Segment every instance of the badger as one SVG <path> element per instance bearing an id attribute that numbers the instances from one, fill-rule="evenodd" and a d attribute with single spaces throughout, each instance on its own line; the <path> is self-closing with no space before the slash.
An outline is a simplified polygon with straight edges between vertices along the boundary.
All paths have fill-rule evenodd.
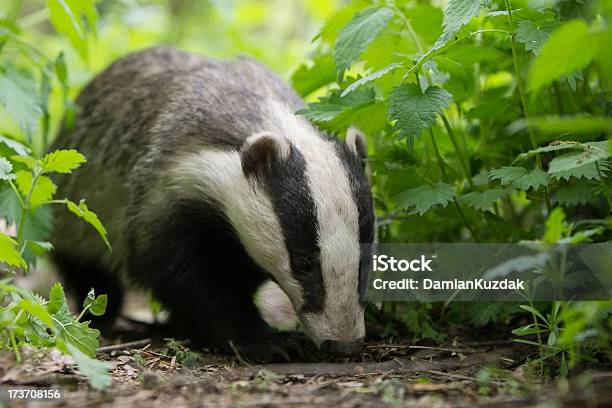
<path id="1" fill-rule="evenodd" d="M 63 128 L 51 149 L 78 149 L 88 160 L 75 174 L 58 178 L 58 194 L 73 199 L 85 199 L 89 207 L 97 213 L 106 226 L 113 251 L 108 251 L 93 229 L 68 214 L 58 214 L 53 235 L 53 259 L 69 287 L 82 297 L 94 286 L 97 292 L 109 294 L 108 316 L 115 317 L 121 308 L 125 281 L 151 293 L 169 312 L 168 324 L 176 334 L 219 350 L 239 349 L 244 354 L 260 360 L 273 359 L 271 352 L 283 346 L 282 337 L 264 322 L 253 300 L 259 285 L 271 278 L 289 298 L 307 337 L 322 350 L 338 356 L 355 355 L 364 342 L 364 308 L 368 277 L 359 264 L 365 259 L 363 245 L 374 240 L 374 215 L 371 192 L 364 168 L 366 145 L 362 133 L 350 128 L 344 142 L 326 136 L 295 112 L 304 106 L 301 98 L 265 66 L 245 56 L 226 62 L 170 48 L 152 48 L 116 60 L 84 88 L 76 100 L 78 110 L 72 126 Z"/>

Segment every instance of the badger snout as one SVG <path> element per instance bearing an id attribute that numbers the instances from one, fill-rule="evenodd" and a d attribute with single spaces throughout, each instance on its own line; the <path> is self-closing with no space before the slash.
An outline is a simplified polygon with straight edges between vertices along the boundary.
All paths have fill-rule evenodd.
<path id="1" fill-rule="evenodd" d="M 357 340 L 326 340 L 322 342 L 320 347 L 322 351 L 328 354 L 339 357 L 348 357 L 353 356 L 359 353 L 363 350 L 364 346 L 364 339 L 362 338 Z"/>

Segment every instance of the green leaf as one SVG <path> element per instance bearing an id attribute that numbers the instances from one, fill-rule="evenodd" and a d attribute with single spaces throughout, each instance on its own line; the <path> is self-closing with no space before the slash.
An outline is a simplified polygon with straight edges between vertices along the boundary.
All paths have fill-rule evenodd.
<path id="1" fill-rule="evenodd" d="M 84 301 L 83 306 L 84 309 L 89 307 L 89 312 L 96 316 L 100 316 L 104 314 L 106 309 L 107 303 L 107 295 L 105 294 L 95 297 L 94 289 L 91 289 Z"/>
<path id="2" fill-rule="evenodd" d="M 78 348 L 69 343 L 65 344 L 66 350 L 73 358 L 80 372 L 87 377 L 92 387 L 98 390 L 105 390 L 111 383 L 111 378 L 109 372 L 110 364 L 93 358 L 84 353 Z"/>
<path id="3" fill-rule="evenodd" d="M 516 41 L 523 44 L 526 51 L 531 51 L 537 56 L 540 52 L 541 48 L 549 36 L 548 26 L 543 24 L 536 24 L 529 20 L 523 20 L 519 22 L 515 37 Z"/>
<path id="4" fill-rule="evenodd" d="M 520 308 L 526 311 L 535 315 L 541 319 L 544 323 L 548 324 L 548 321 L 539 311 L 532 307 L 527 305 L 519 305 Z"/>
<path id="5" fill-rule="evenodd" d="M 610 171 L 610 163 L 607 161 L 602 161 L 587 163 L 579 165 L 575 165 L 577 156 L 574 154 L 568 157 L 559 156 L 551 161 L 548 172 L 553 179 L 560 180 L 566 180 L 568 181 L 573 177 L 577 179 L 600 180 Z M 556 159 L 557 161 L 553 163 Z M 551 171 L 551 166 L 553 166 Z"/>
<path id="6" fill-rule="evenodd" d="M 99 330 L 95 329 L 89 327 L 89 322 L 78 322 L 75 317 L 70 314 L 67 310 L 60 309 L 54 316 L 55 320 L 54 320 L 58 338 L 77 347 L 81 351 L 90 357 L 95 357 L 99 344 L 98 338 L 100 334 Z"/>
<path id="7" fill-rule="evenodd" d="M 548 178 L 546 173 L 540 169 L 537 168 L 530 171 L 522 167 L 514 167 L 509 166 L 489 172 L 489 176 L 491 180 L 499 179 L 501 184 L 514 187 L 525 191 L 532 189 L 536 191 L 541 187 L 546 187 L 548 184 Z"/>
<path id="8" fill-rule="evenodd" d="M 6 186 L 2 189 L 0 189 L 0 215 L 10 224 L 15 223 L 21 217 L 22 208 L 16 193 L 8 186 Z"/>
<path id="9" fill-rule="evenodd" d="M 434 86 L 429 86 L 423 94 L 419 85 L 413 84 L 403 84 L 393 89 L 388 98 L 389 116 L 390 120 L 396 121 L 393 128 L 399 132 L 399 138 L 406 138 L 419 137 L 423 131 L 435 123 L 436 118 L 452 101 L 452 96 L 444 89 Z"/>
<path id="10" fill-rule="evenodd" d="M 438 42 L 446 42 L 475 16 L 479 15 L 480 12 L 481 0 L 449 0 L 444 11 L 443 28 L 443 33 Z"/>
<path id="11" fill-rule="evenodd" d="M 320 31 L 315 38 L 320 38 L 325 43 L 330 44 L 334 44 L 338 36 L 340 29 L 346 25 L 353 18 L 355 14 L 367 7 L 369 5 L 369 1 L 365 0 L 355 1 L 339 9 L 327 19 L 327 20 Z"/>
<path id="12" fill-rule="evenodd" d="M 46 176 L 39 176 L 30 196 L 29 203 L 32 207 L 52 199 L 55 193 L 57 188 L 50 178 Z M 21 170 L 17 172 L 17 177 L 16 182 L 20 192 L 26 197 L 30 191 L 33 180 L 33 175 L 28 171 Z"/>
<path id="13" fill-rule="evenodd" d="M 420 2 L 416 3 L 412 3 L 408 9 L 404 8 L 406 16 L 410 21 L 412 27 L 424 44 L 430 45 L 436 42 L 442 33 L 443 31 L 444 12 L 436 5 L 431 4 L 428 2 Z"/>
<path id="14" fill-rule="evenodd" d="M 382 31 L 388 24 L 393 14 L 393 10 L 385 6 L 380 8 L 370 8 L 357 13 L 348 24 L 341 29 L 334 47 L 333 55 L 337 70 L 340 75 L 351 66 L 354 61 L 358 60 L 361 53 Z"/>
<path id="15" fill-rule="evenodd" d="M 53 249 L 53 245 L 49 242 L 29 240 L 27 240 L 26 243 L 26 247 L 30 250 L 37 256 L 41 256 L 46 253 L 51 252 Z"/>
<path id="16" fill-rule="evenodd" d="M 555 157 L 549 164 L 548 174 L 557 179 L 564 179 L 568 180 L 572 177 L 600 180 L 604 174 L 609 171 L 610 163 L 606 160 L 610 158 L 607 142 L 592 142 L 579 145 L 582 151 L 571 152 Z"/>
<path id="17" fill-rule="evenodd" d="M 596 41 L 593 41 L 589 33 L 587 24 L 582 20 L 574 20 L 566 23 L 553 32 L 542 48 L 541 52 L 535 60 L 529 70 L 528 77 L 528 87 L 530 91 L 536 91 L 549 84 L 563 75 L 568 75 L 587 66 L 591 61 L 596 51 Z"/>
<path id="18" fill-rule="evenodd" d="M 326 97 L 319 98 L 319 102 L 309 104 L 307 109 L 300 110 L 295 113 L 303 115 L 310 120 L 316 123 L 329 122 L 333 120 L 343 113 L 357 108 L 373 104 L 375 101 L 375 93 L 373 89 L 362 89 L 341 98 L 338 90 L 331 91 Z"/>
<path id="19" fill-rule="evenodd" d="M 48 237 L 51 230 L 52 216 L 51 206 L 42 206 L 28 211 L 23 230 L 23 236 L 30 240 L 42 241 Z M 22 208 L 16 193 L 8 186 L 0 190 L 0 215 L 6 219 L 9 224 L 14 223 L 18 224 L 21 218 Z"/>
<path id="20" fill-rule="evenodd" d="M 341 96 L 343 97 L 360 87 L 377 79 L 404 65 L 400 63 L 392 63 L 380 70 L 374 72 L 364 77 L 363 77 L 349 85 L 342 93 Z"/>
<path id="21" fill-rule="evenodd" d="M 62 173 L 69 173 L 86 161 L 85 157 L 80 153 L 73 149 L 68 150 L 57 150 L 45 155 L 41 161 L 41 164 L 43 169 L 43 173 L 49 173 L 53 172 Z"/>
<path id="22" fill-rule="evenodd" d="M 13 167 L 11 163 L 3 157 L 0 157 L 0 180 L 4 180 L 6 181 L 15 179 L 16 175 L 12 173 L 13 169 Z"/>
<path id="23" fill-rule="evenodd" d="M 22 257 L 17 249 L 17 243 L 10 237 L 4 233 L 0 232 L 0 261 L 12 266 L 19 267 L 26 267 L 26 264 Z"/>
<path id="24" fill-rule="evenodd" d="M 22 156 L 16 155 L 11 157 L 11 160 L 21 163 L 25 164 L 30 170 L 33 170 L 36 166 L 38 164 L 38 160 L 30 156 Z"/>
<path id="25" fill-rule="evenodd" d="M 81 200 L 78 205 L 70 200 L 66 200 L 66 204 L 68 209 L 74 214 L 81 218 L 92 226 L 96 230 L 107 246 L 110 251 L 111 247 L 107 239 L 107 232 L 105 228 L 100 220 L 96 214 L 88 209 L 85 200 Z"/>
<path id="26" fill-rule="evenodd" d="M 18 304 L 18 306 L 30 314 L 38 319 L 44 324 L 50 328 L 54 328 L 54 323 L 52 317 L 42 305 L 33 302 L 27 299 L 22 299 Z"/>
<path id="27" fill-rule="evenodd" d="M 459 199 L 460 202 L 468 206 L 481 211 L 488 211 L 493 212 L 493 204 L 508 194 L 508 190 L 502 189 L 491 189 L 480 192 L 471 192 L 461 196 Z"/>
<path id="28" fill-rule="evenodd" d="M 443 22 L 443 30 L 442 34 L 435 43 L 425 54 L 421 56 L 412 68 L 405 74 L 404 79 L 420 67 L 431 58 L 446 49 L 451 45 L 466 36 L 463 29 L 473 17 L 478 16 L 480 12 L 481 0 L 449 0 L 446 5 Z"/>
<path id="29" fill-rule="evenodd" d="M 541 329 L 535 329 L 533 324 L 529 325 L 520 327 L 511 331 L 513 335 L 521 336 L 525 336 L 534 334 L 547 332 L 547 330 Z"/>
<path id="30" fill-rule="evenodd" d="M 566 217 L 564 212 L 562 208 L 557 207 L 550 213 L 545 223 L 546 230 L 542 239 L 543 242 L 550 244 L 556 243 L 568 233 L 571 231 L 571 230 L 565 221 Z"/>
<path id="31" fill-rule="evenodd" d="M 403 192 L 396 196 L 395 200 L 399 207 L 403 209 L 412 209 L 421 215 L 423 214 L 436 205 L 441 205 L 444 207 L 451 201 L 452 201 L 455 195 L 454 191 L 450 185 L 443 183 L 437 183 L 433 185 L 424 185 L 413 188 Z"/>
<path id="32" fill-rule="evenodd" d="M 28 136 L 34 133 L 38 126 L 38 121 L 42 111 L 38 103 L 38 96 L 34 79 L 27 77 L 12 69 L 7 69 L 2 73 L 0 70 L 0 105 L 4 106 L 7 112 L 17 123 L 20 127 Z"/>
<path id="33" fill-rule="evenodd" d="M 15 140 L 9 138 L 0 134 L 0 142 L 4 143 L 7 147 L 14 151 L 17 155 L 24 156 L 28 155 L 30 153 L 30 149 L 28 147 L 21 143 Z"/>
<path id="34" fill-rule="evenodd" d="M 519 154 L 515 159 L 513 163 L 527 159 L 541 153 L 543 153 L 571 149 L 569 150 L 583 149 L 585 145 L 581 143 L 573 141 L 555 141 L 546 146 L 536 148 L 524 153 Z"/>
<path id="35" fill-rule="evenodd" d="M 553 202 L 557 203 L 565 207 L 573 207 L 579 205 L 584 205 L 590 203 L 596 202 L 598 196 L 595 187 L 585 182 L 578 182 L 571 185 L 569 185 L 556 189 L 555 193 L 553 197 Z"/>
<path id="36" fill-rule="evenodd" d="M 49 295 L 49 301 L 47 305 L 47 312 L 53 315 L 61 311 L 66 312 L 68 311 L 67 301 L 65 295 L 62 285 L 58 281 L 50 288 Z"/>
<path id="37" fill-rule="evenodd" d="M 566 132 L 580 133 L 581 132 L 603 132 L 612 131 L 612 118 L 581 115 L 575 115 L 571 116 L 559 116 L 537 117 L 530 118 L 529 122 L 520 121 L 520 126 L 516 126 L 517 130 L 521 130 L 528 126 L 548 134 L 558 134 Z"/>
<path id="38" fill-rule="evenodd" d="M 92 314 L 96 316 L 100 316 L 104 314 L 106 310 L 108 299 L 106 294 L 102 294 L 97 297 L 94 301 L 90 310 Z"/>
<path id="39" fill-rule="evenodd" d="M 64 88 L 68 88 L 68 72 L 65 60 L 64 54 L 65 53 L 61 52 L 56 59 L 54 65 L 56 75 L 58 79 Z"/>
<path id="40" fill-rule="evenodd" d="M 313 60 L 313 64 L 309 67 L 303 64 L 293 73 L 291 80 L 293 87 L 300 96 L 304 97 L 310 94 L 324 86 L 336 81 L 336 69 L 331 55 L 326 54 L 318 56 Z"/>
<path id="41" fill-rule="evenodd" d="M 70 41 L 83 60 L 87 59 L 88 51 L 88 47 L 85 29 L 81 18 L 81 0 L 48 0 L 47 2 L 50 14 L 50 20 L 56 31 L 67 37 Z M 85 0 L 82 3 L 88 3 L 89 1 Z"/>

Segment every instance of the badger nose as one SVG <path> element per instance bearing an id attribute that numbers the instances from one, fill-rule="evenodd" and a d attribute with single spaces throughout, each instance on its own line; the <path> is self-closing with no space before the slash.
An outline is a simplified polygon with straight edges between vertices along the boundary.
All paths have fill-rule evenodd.
<path id="1" fill-rule="evenodd" d="M 341 340 L 326 340 L 321 343 L 321 350 L 324 352 L 335 356 L 346 357 L 352 356 L 357 354 L 363 349 L 364 345 L 363 339 L 356 340 L 347 341 Z"/>

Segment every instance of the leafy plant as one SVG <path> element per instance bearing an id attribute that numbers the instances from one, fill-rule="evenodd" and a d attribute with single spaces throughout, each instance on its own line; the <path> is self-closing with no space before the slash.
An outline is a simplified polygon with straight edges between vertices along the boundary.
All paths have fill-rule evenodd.
<path id="1" fill-rule="evenodd" d="M 67 100 L 68 74 L 63 53 L 52 60 L 23 37 L 16 23 L 22 1 L 15 1 L 9 15 L 0 23 L 0 106 L 6 119 L 17 124 L 9 134 L 4 126 L 0 130 L 0 153 L 0 215 L 6 221 L 7 231 L 0 231 L 0 272 L 4 277 L 0 282 L 0 349 L 12 349 L 17 362 L 21 361 L 20 348 L 26 345 L 41 347 L 54 347 L 71 356 L 82 374 L 86 376 L 94 388 L 103 389 L 110 384 L 108 364 L 95 360 L 100 332 L 81 320 L 88 313 L 98 316 L 105 312 L 107 300 L 106 295 L 95 296 L 93 289 L 86 298 L 81 312 L 77 317 L 70 311 L 61 285 L 57 283 L 51 287 L 48 300 L 19 287 L 12 280 L 18 273 L 27 273 L 37 258 L 53 250 L 53 245 L 45 240 L 50 230 L 52 205 L 62 205 L 94 228 L 110 249 L 105 229 L 95 213 L 88 209 L 84 201 L 75 203 L 65 198 L 54 199 L 57 188 L 51 177 L 55 173 L 68 174 L 87 161 L 77 150 L 58 150 L 42 155 L 49 139 L 51 118 L 49 103 L 54 79 L 63 94 L 63 102 L 69 113 L 71 108 Z M 93 1 L 62 1 L 48 0 L 48 8 L 51 22 L 58 32 L 65 34 L 82 57 L 86 59 L 89 33 L 95 33 L 96 13 Z"/>
<path id="2" fill-rule="evenodd" d="M 13 348 L 17 362 L 21 361 L 19 348 L 27 344 L 39 347 L 55 347 L 63 352 L 72 356 L 80 372 L 87 377 L 94 388 L 102 389 L 110 385 L 110 377 L 108 373 L 108 364 L 95 360 L 98 344 L 99 331 L 89 327 L 89 322 L 80 321 L 87 311 L 98 316 L 104 313 L 106 306 L 106 294 L 96 297 L 92 288 L 83 306 L 83 310 L 77 318 L 70 311 L 61 284 L 57 283 L 51 287 L 48 301 L 12 284 L 9 279 L 5 279 L 0 282 L 0 298 L 3 304 L 10 302 L 5 306 L 0 306 L 0 348 Z"/>
<path id="3" fill-rule="evenodd" d="M 352 2 L 332 15 L 320 31 L 311 62 L 296 69 L 292 81 L 308 102 L 308 108 L 298 111 L 323 129 L 342 137 L 351 124 L 363 129 L 369 140 L 369 163 L 372 169 L 381 241 L 410 242 L 454 242 L 458 241 L 497 242 L 536 241 L 542 243 L 598 241 L 609 241 L 612 204 L 610 197 L 611 144 L 608 137 L 611 129 L 609 89 L 612 84 L 612 53 L 609 44 L 612 39 L 612 2 L 605 0 L 594 3 L 571 2 L 580 12 L 575 14 L 553 2 L 534 5 L 521 0 L 448 0 L 444 10 L 423 2 L 369 0 Z M 541 350 L 541 360 L 558 361 L 563 374 L 585 355 L 576 351 L 586 344 L 563 335 L 567 321 L 560 317 L 572 315 L 575 304 L 558 302 L 539 305 L 525 304 L 514 311 L 534 319 L 532 324 L 514 330 Z M 450 303 L 447 314 L 481 325 L 496 319 L 504 310 L 484 306 L 467 309 Z M 385 311 L 405 317 L 407 323 L 425 319 L 436 308 L 382 306 Z M 585 330 L 603 324 L 604 312 L 585 318 Z M 600 347 L 610 339 L 598 330 Z M 302 88 L 307 72 L 314 79 Z"/>

